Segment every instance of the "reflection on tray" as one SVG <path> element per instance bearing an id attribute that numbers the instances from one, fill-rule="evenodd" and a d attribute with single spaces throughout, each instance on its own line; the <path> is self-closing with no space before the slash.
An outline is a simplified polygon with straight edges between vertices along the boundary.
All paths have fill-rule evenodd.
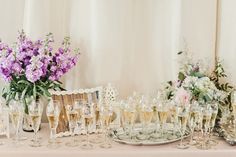
<path id="1" fill-rule="evenodd" d="M 165 130 L 163 133 L 159 132 L 156 132 L 155 125 L 152 126 L 147 129 L 146 129 L 145 133 L 142 132 L 144 132 L 142 127 L 140 124 L 136 124 L 135 127 L 135 128 L 131 135 L 127 132 L 129 131 L 122 128 L 115 129 L 111 130 L 110 135 L 111 138 L 115 141 L 121 143 L 133 145 L 157 145 L 171 143 L 177 141 L 181 139 L 181 136 L 178 130 L 174 129 L 174 128 L 173 124 L 169 124 L 169 122 L 166 126 Z M 189 136 L 189 131 L 186 131 L 185 137 Z"/>

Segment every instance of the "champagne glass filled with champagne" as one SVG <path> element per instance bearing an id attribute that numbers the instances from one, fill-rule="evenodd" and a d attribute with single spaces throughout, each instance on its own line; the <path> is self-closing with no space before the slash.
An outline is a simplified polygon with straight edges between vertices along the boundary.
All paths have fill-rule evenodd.
<path id="1" fill-rule="evenodd" d="M 218 144 L 218 142 L 212 138 L 212 136 L 215 125 L 218 112 L 218 104 L 216 103 L 211 103 L 210 106 L 211 104 L 212 114 L 210 122 L 210 126 L 209 133 L 210 131 L 209 136 L 209 144 L 212 146 L 214 146 Z"/>
<path id="2" fill-rule="evenodd" d="M 101 126 L 102 128 L 101 124 L 100 109 L 99 94 L 98 96 L 96 92 L 89 94 L 89 103 L 92 103 L 94 108 L 95 115 L 94 119 L 95 129 L 94 137 L 93 135 L 91 139 L 90 137 L 90 142 L 94 144 L 99 144 L 103 143 L 104 140 L 102 135 L 100 133 L 100 129 L 102 129 Z M 107 103 L 108 105 L 108 102 Z"/>
<path id="3" fill-rule="evenodd" d="M 77 128 L 79 129 L 78 132 L 79 133 L 81 133 L 82 129 L 82 123 L 83 125 L 82 116 L 82 112 L 83 104 L 84 104 L 86 103 L 84 99 L 82 98 L 78 98 L 80 99 L 75 99 L 74 103 L 74 107 L 77 113 Z M 85 140 L 80 137 L 82 136 L 78 136 L 76 140 L 79 142 L 81 142 Z"/>
<path id="4" fill-rule="evenodd" d="M 169 108 L 168 104 L 163 101 L 161 103 L 161 100 L 157 107 L 157 109 L 160 125 L 161 137 L 165 136 L 164 135 L 165 127 L 168 115 Z"/>
<path id="5" fill-rule="evenodd" d="M 105 140 L 100 146 L 102 148 L 111 148 L 112 146 L 108 138 L 108 132 L 111 120 L 111 118 L 113 114 L 113 110 L 111 105 L 107 105 L 105 104 L 101 106 L 100 107 L 100 114 L 101 122 L 104 134 Z"/>
<path id="6" fill-rule="evenodd" d="M 5 129 L 4 126 L 4 120 L 3 109 L 3 105 L 1 101 L 0 100 L 1 105 L 0 103 L 0 132 L 4 131 L 2 130 Z M 4 141 L 3 143 L 0 139 L 0 145 L 3 145 L 4 143 Z"/>
<path id="7" fill-rule="evenodd" d="M 40 141 L 38 140 L 37 133 L 39 129 L 39 127 L 41 123 L 41 119 L 43 111 L 43 104 L 40 102 L 33 100 L 29 105 L 28 109 L 29 111 L 29 115 L 31 120 L 32 128 L 34 131 L 34 139 L 30 145 L 30 146 L 35 147 L 40 147 L 41 145 Z"/>
<path id="8" fill-rule="evenodd" d="M 77 127 L 78 117 L 78 113 L 74 105 L 75 104 L 69 104 L 67 105 L 66 106 L 66 111 L 69 122 L 69 127 L 71 136 L 71 140 L 65 144 L 67 145 L 65 146 L 71 147 L 75 147 L 79 145 L 76 139 L 75 138 L 75 128 Z"/>
<path id="9" fill-rule="evenodd" d="M 173 133 L 175 133 L 179 130 L 177 130 L 178 117 L 177 112 L 177 108 L 175 103 L 172 99 L 172 101 L 169 101 L 169 112 L 171 123 L 172 125 L 173 123 Z M 173 136 L 175 136 L 174 134 Z"/>
<path id="10" fill-rule="evenodd" d="M 58 142 L 56 140 L 56 130 L 58 125 L 59 117 L 61 110 L 61 106 L 59 102 L 60 101 L 52 100 L 51 100 L 47 106 L 46 111 L 47 117 L 49 122 L 50 132 L 50 138 L 48 147 L 51 148 L 58 148 L 59 146 Z"/>
<path id="11" fill-rule="evenodd" d="M 178 104 L 177 107 L 178 123 L 178 128 L 181 135 L 181 140 L 179 144 L 177 146 L 178 149 L 186 149 L 190 146 L 188 144 L 184 144 L 183 141 L 184 136 L 186 131 L 187 121 L 188 123 L 189 111 L 189 106 L 190 108 L 189 104 Z"/>
<path id="12" fill-rule="evenodd" d="M 130 97 L 125 105 L 124 111 L 124 115 L 125 123 L 126 124 L 128 129 L 129 138 L 132 142 L 133 133 L 132 135 L 133 132 L 133 128 L 135 123 L 137 113 L 135 101 L 134 103 L 133 98 Z"/>
<path id="13" fill-rule="evenodd" d="M 209 139 L 208 138 L 208 134 L 210 127 L 210 123 L 212 115 L 212 110 L 210 106 L 211 105 L 205 105 L 203 108 L 202 116 L 203 114 L 202 121 L 202 139 L 203 139 L 199 145 L 198 144 L 197 148 L 205 150 L 210 149 L 210 145 L 207 143 Z"/>
<path id="14" fill-rule="evenodd" d="M 15 140 L 13 144 L 16 144 L 14 145 L 18 146 L 20 145 L 19 138 L 20 138 L 19 135 L 19 130 L 21 126 L 23 119 L 23 114 L 24 110 L 23 103 L 20 101 L 13 100 L 9 102 L 9 106 L 10 112 L 9 112 L 13 127 L 14 127 L 15 131 L 15 138 L 14 138 Z"/>
<path id="15" fill-rule="evenodd" d="M 93 122 L 95 114 L 93 103 L 85 103 L 83 106 L 83 110 L 82 114 L 83 114 L 82 116 L 84 120 L 85 125 L 86 137 L 86 142 L 83 144 L 82 144 L 81 148 L 84 149 L 93 149 L 94 147 L 94 145 L 90 143 L 89 138 L 89 132 L 91 129 L 93 124 L 94 124 Z"/>
<path id="16" fill-rule="evenodd" d="M 151 102 L 150 105 L 148 99 L 145 100 L 141 102 L 140 118 L 142 125 L 143 129 L 142 133 L 142 137 L 140 138 L 144 139 L 148 139 L 150 137 L 149 134 L 148 129 L 150 125 L 151 121 L 153 117 L 153 110 Z"/>
<path id="17" fill-rule="evenodd" d="M 189 118 L 188 124 L 191 132 L 190 136 L 190 140 L 189 144 L 192 145 L 196 144 L 196 141 L 193 140 L 194 132 L 195 128 L 197 124 L 197 122 L 199 118 L 200 114 L 200 110 L 199 103 L 196 101 L 194 101 L 191 105 L 190 107 Z"/>
<path id="18" fill-rule="evenodd" d="M 158 112 L 157 108 L 159 103 L 158 101 L 159 100 L 155 98 L 152 100 L 152 104 L 153 116 L 153 120 L 155 124 L 155 127 L 154 132 L 152 136 L 155 138 L 159 138 L 160 137 L 159 128 L 159 122 L 160 124 Z"/>

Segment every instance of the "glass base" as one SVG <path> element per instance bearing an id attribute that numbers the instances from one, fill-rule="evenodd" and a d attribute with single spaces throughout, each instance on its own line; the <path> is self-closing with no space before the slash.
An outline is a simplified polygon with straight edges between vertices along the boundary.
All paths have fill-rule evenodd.
<path id="1" fill-rule="evenodd" d="M 100 143 L 104 142 L 104 137 L 97 134 L 96 136 L 95 134 L 95 137 L 90 138 L 89 142 L 91 143 L 98 144 L 102 144 Z M 86 140 L 85 139 L 85 141 L 86 141 Z"/>
<path id="2" fill-rule="evenodd" d="M 149 138 L 151 136 L 143 134 L 139 134 L 137 137 L 137 139 L 141 140 L 145 140 Z"/>
<path id="3" fill-rule="evenodd" d="M 17 140 L 19 141 L 23 141 L 27 140 L 27 137 L 26 136 L 19 136 L 18 139 L 16 137 L 12 137 L 12 140 L 16 140 L 15 141 Z"/>
<path id="4" fill-rule="evenodd" d="M 56 139 L 55 138 L 55 143 L 58 144 L 62 143 L 62 141 L 58 139 Z M 53 144 L 54 142 L 52 139 L 49 139 L 48 142 L 49 144 Z"/>
<path id="5" fill-rule="evenodd" d="M 51 149 L 56 149 L 60 147 L 61 146 L 57 143 L 50 143 L 46 146 Z"/>
<path id="6" fill-rule="evenodd" d="M 37 142 L 33 142 L 29 145 L 32 147 L 41 147 L 42 146 L 41 143 Z"/>
<path id="7" fill-rule="evenodd" d="M 197 144 L 197 141 L 193 139 L 191 141 L 190 139 L 189 145 L 193 146 Z"/>
<path id="8" fill-rule="evenodd" d="M 214 146 L 218 145 L 218 142 L 216 141 L 217 140 L 211 139 L 207 141 L 207 145 L 208 143 L 210 146 Z"/>
<path id="9" fill-rule="evenodd" d="M 189 145 L 187 144 L 181 143 L 183 144 L 178 144 L 177 147 L 179 149 L 188 149 L 189 147 Z"/>
<path id="10" fill-rule="evenodd" d="M 154 132 L 151 136 L 153 138 L 160 138 L 161 136 L 162 135 L 158 132 Z"/>
<path id="11" fill-rule="evenodd" d="M 73 141 L 69 142 L 68 141 L 65 145 L 69 147 L 76 147 L 80 145 L 77 143 L 78 142 Z"/>
<path id="12" fill-rule="evenodd" d="M 86 144 L 82 144 L 81 147 L 83 149 L 89 150 L 94 149 L 94 146 L 93 145 L 89 143 L 84 143 Z"/>
<path id="13" fill-rule="evenodd" d="M 203 145 L 201 144 L 196 147 L 197 148 L 203 150 L 209 150 L 211 147 L 208 145 Z"/>
<path id="14" fill-rule="evenodd" d="M 108 149 L 113 147 L 112 146 L 110 143 L 109 143 L 104 143 L 99 146 L 102 148 Z"/>

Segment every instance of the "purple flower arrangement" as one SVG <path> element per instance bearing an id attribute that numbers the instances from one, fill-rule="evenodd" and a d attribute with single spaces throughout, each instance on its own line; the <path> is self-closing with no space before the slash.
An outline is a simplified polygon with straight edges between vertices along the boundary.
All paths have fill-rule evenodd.
<path id="1" fill-rule="evenodd" d="M 43 96 L 51 97 L 49 91 L 51 89 L 57 90 L 62 89 L 59 79 L 73 67 L 75 66 L 79 58 L 78 49 L 74 50 L 75 54 L 71 55 L 70 40 L 68 37 L 64 38 L 62 45 L 56 52 L 53 52 L 52 42 L 54 42 L 52 33 L 49 33 L 44 40 L 33 41 L 27 37 L 23 31 L 21 31 L 17 39 L 17 42 L 10 46 L 0 41 L 0 75 L 3 79 L 9 83 L 8 87 L 4 89 L 3 97 L 9 101 L 13 99 L 24 99 L 32 96 L 36 97 Z"/>

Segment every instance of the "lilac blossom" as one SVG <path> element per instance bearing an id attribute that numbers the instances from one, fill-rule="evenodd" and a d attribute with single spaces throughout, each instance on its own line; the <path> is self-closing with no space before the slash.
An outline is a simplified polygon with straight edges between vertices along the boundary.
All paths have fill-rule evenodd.
<path id="1" fill-rule="evenodd" d="M 53 53 L 53 48 L 51 44 L 54 42 L 52 34 L 47 35 L 46 40 L 40 40 L 32 41 L 31 39 L 27 38 L 25 34 L 21 32 L 15 45 L 11 47 L 4 43 L 0 42 L 0 76 L 5 80 L 9 82 L 13 76 L 18 77 L 25 76 L 27 80 L 33 83 L 39 80 L 47 80 L 56 81 L 58 80 L 73 67 L 75 66 L 78 60 L 78 54 L 74 55 L 70 55 L 70 45 L 67 37 L 63 42 L 62 47 L 60 47 L 56 53 Z"/>

